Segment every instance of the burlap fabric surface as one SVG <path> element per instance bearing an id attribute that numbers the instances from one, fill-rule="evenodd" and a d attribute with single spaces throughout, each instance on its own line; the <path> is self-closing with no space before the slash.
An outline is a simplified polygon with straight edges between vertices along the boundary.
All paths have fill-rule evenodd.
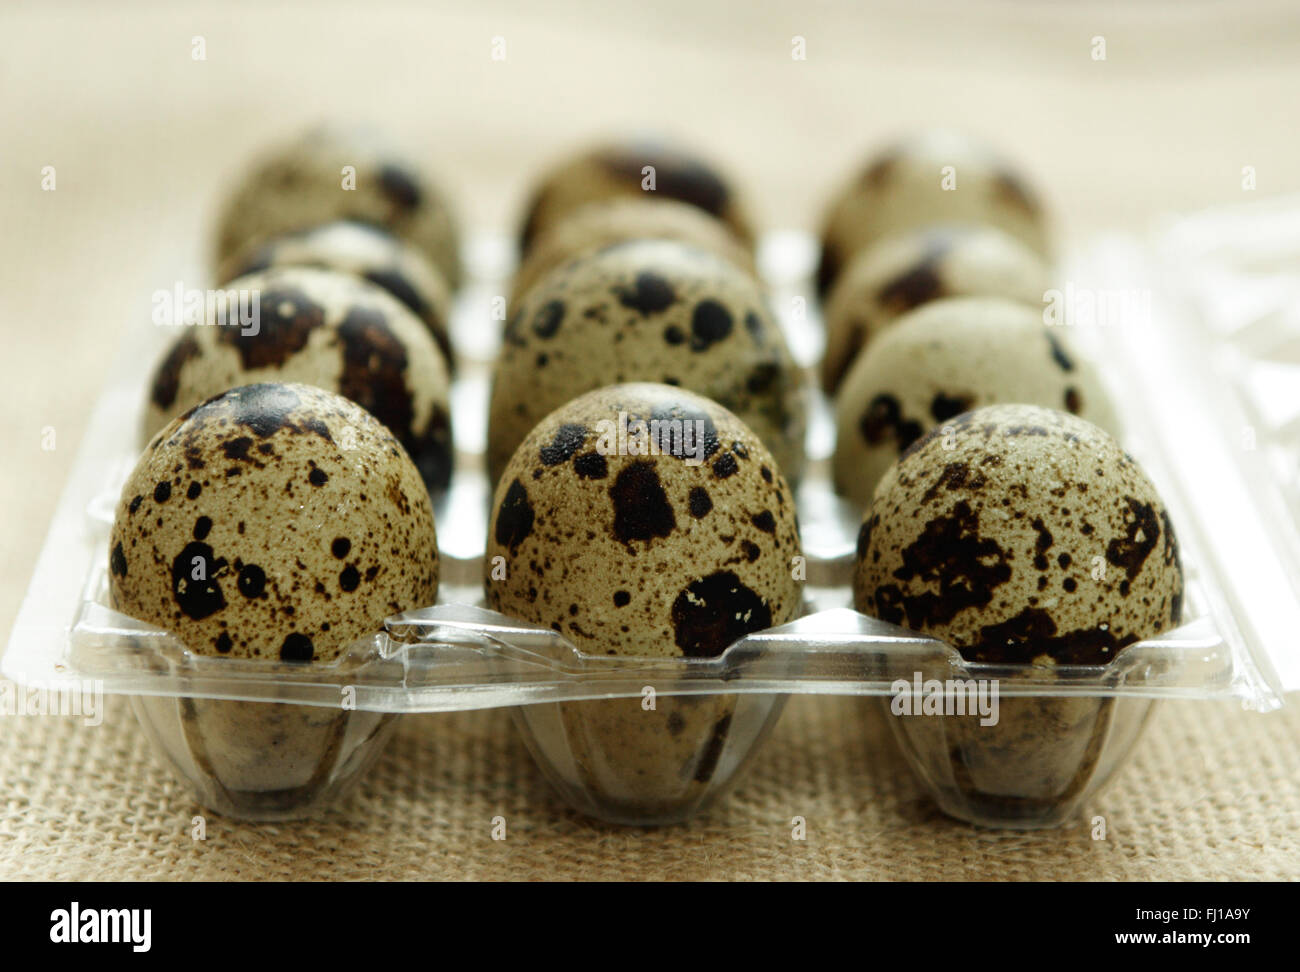
<path id="1" fill-rule="evenodd" d="M 467 225 L 508 231 L 538 167 L 591 134 L 649 125 L 699 142 L 738 176 L 763 227 L 814 227 L 820 203 L 866 149 L 919 124 L 958 124 L 996 141 L 1044 187 L 1064 241 L 1109 228 L 1140 229 L 1164 212 L 1243 200 L 1242 166 L 1258 171 L 1257 196 L 1300 189 L 1293 108 L 1300 95 L 1300 13 L 1286 2 L 1074 6 L 989 3 L 783 5 L 698 3 L 513 5 L 490 0 L 472 5 L 313 4 L 309 12 L 282 5 L 65 3 L 0 10 L 0 457 L 0 633 L 8 631 L 109 361 L 126 327 L 147 326 L 151 293 L 197 272 L 215 195 L 252 150 L 321 116 L 369 120 L 398 135 L 437 170 Z M 0 878 L 1118 878 L 1300 878 L 1300 703 L 1262 717 L 1227 703 L 1168 703 L 1159 710 L 1134 760 L 1086 812 L 1107 818 L 1107 840 L 1095 841 L 1087 824 L 1037 834 L 977 830 L 940 816 L 895 754 L 885 728 L 848 699 L 793 701 L 745 783 L 723 804 L 692 824 L 658 831 L 594 826 L 562 808 L 545 788 L 503 712 L 409 718 L 352 801 L 316 822 L 246 827 L 209 814 L 203 843 L 189 837 L 197 805 L 152 752 L 122 700 L 111 700 L 104 725 L 92 729 L 69 717 L 0 719 Z M 57 168 L 58 191 L 41 190 L 43 167 Z M 807 819 L 807 840 L 791 840 L 792 817 Z M 793 37 L 805 38 L 807 61 L 791 59 Z M 505 817 L 507 839 L 492 841 L 493 817 Z M 505 60 L 491 59 L 495 37 L 505 39 Z M 1106 60 L 1095 59 L 1096 36 L 1107 39 Z M 195 37 L 204 38 L 205 60 L 193 60 Z"/>
<path id="2" fill-rule="evenodd" d="M 883 721 L 854 700 L 806 698 L 792 702 L 745 782 L 715 809 L 687 825 L 656 830 L 597 825 L 564 808 L 548 790 L 503 711 L 408 717 L 376 767 L 346 804 L 315 821 L 250 826 L 205 813 L 206 841 L 192 840 L 193 817 L 203 812 L 152 751 L 126 705 L 117 700 L 101 727 L 89 728 L 73 717 L 10 719 L 0 756 L 0 777 L 7 781 L 0 818 L 0 876 L 25 878 L 208 879 L 795 879 L 1297 879 L 1300 869 L 1300 706 L 1266 716 L 1240 712 L 1234 705 L 1168 703 L 1158 712 L 1134 760 L 1073 826 L 1046 832 L 985 831 L 947 819 L 935 810 L 898 756 Z M 1092 816 L 1105 817 L 1106 839 L 1093 840 Z M 793 817 L 806 819 L 806 840 L 792 840 Z M 504 818 L 505 840 L 493 840 L 496 817 Z"/>

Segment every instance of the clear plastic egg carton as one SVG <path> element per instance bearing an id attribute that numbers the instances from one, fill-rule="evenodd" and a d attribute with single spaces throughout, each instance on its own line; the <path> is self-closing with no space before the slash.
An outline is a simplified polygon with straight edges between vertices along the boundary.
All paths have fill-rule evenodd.
<path id="1" fill-rule="evenodd" d="M 451 334 L 462 359 L 451 398 L 458 466 L 450 491 L 435 508 L 443 572 L 438 604 L 396 616 L 333 663 L 294 664 L 196 655 L 171 635 L 111 611 L 107 599 L 107 538 L 119 489 L 139 453 L 135 437 L 148 371 L 172 335 L 143 321 L 130 335 L 91 420 L 2 663 L 5 676 L 34 687 L 74 680 L 128 696 L 148 736 L 209 809 L 248 819 L 296 818 L 336 805 L 379 755 L 401 714 L 507 707 L 542 773 L 570 806 L 597 819 L 626 824 L 673 824 L 707 808 L 741 778 L 792 694 L 851 695 L 885 708 L 906 759 L 942 809 L 961 820 L 991 826 L 1046 827 L 1068 820 L 1125 763 L 1157 699 L 1237 698 L 1256 708 L 1276 707 L 1288 689 L 1300 688 L 1300 654 L 1288 638 L 1297 626 L 1297 459 L 1300 407 L 1280 415 L 1278 398 L 1256 392 L 1252 368 L 1300 362 L 1300 318 L 1273 312 L 1300 291 L 1300 277 L 1290 270 L 1290 291 L 1270 277 L 1277 304 L 1234 302 L 1243 326 L 1224 332 L 1223 296 L 1243 291 L 1241 253 L 1210 245 L 1217 221 L 1250 221 L 1252 214 L 1223 214 L 1176 225 L 1151 246 L 1134 239 L 1103 239 L 1068 260 L 1062 284 L 1082 289 L 1135 288 L 1161 295 L 1113 326 L 1075 326 L 1080 345 L 1098 359 L 1129 427 L 1125 443 L 1160 487 L 1179 533 L 1187 575 L 1186 624 L 1162 637 L 1129 646 L 1107 665 L 1042 667 L 970 664 L 949 646 L 853 612 L 851 582 L 858 515 L 832 494 L 826 469 L 834 439 L 829 410 L 811 380 L 810 469 L 798 497 L 807 575 L 805 614 L 791 624 L 748 635 L 711 659 L 589 656 L 555 633 L 482 609 L 482 561 L 490 495 L 482 467 L 489 374 L 501 324 L 491 313 L 510 271 L 509 241 L 483 235 L 466 248 L 471 279 L 459 297 Z M 764 239 L 759 262 L 797 361 L 806 366 L 818 360 L 822 332 L 808 283 L 816 244 L 801 233 L 775 233 Z M 1244 453 L 1227 402 L 1253 416 L 1259 448 Z M 913 715 L 893 711 L 905 685 L 930 701 Z M 1297 329 L 1273 342 L 1257 333 L 1270 314 Z M 1223 271 L 1221 289 L 1207 288 L 1214 274 L 1190 267 L 1193 259 Z"/>

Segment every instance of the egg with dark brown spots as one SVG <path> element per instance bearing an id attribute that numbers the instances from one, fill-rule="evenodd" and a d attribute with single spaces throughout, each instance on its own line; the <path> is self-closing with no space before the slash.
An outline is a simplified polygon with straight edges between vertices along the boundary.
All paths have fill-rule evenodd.
<path id="1" fill-rule="evenodd" d="M 353 220 L 378 226 L 411 243 L 437 267 L 452 290 L 460 284 L 461 274 L 458 233 L 449 200 L 419 167 L 377 133 L 365 127 L 322 125 L 286 142 L 273 146 L 252 161 L 227 193 L 216 218 L 213 263 L 218 267 L 238 252 L 265 240 L 339 220 Z"/>
<path id="2" fill-rule="evenodd" d="M 596 656 L 644 656 L 689 661 L 714 658 L 747 634 L 792 621 L 800 612 L 803 573 L 792 491 L 771 454 L 737 416 L 701 396 L 663 385 L 634 384 L 609 387 L 580 396 L 545 418 L 516 450 L 496 490 L 484 564 L 487 606 L 516 618 L 554 629 L 584 652 Z M 582 800 L 601 816 L 638 823 L 679 819 L 743 767 L 733 748 L 751 746 L 757 727 L 780 711 L 774 700 L 740 702 L 735 695 L 660 698 L 648 709 L 639 697 L 530 707 L 517 715 L 544 767 L 563 788 L 580 787 Z"/>
<path id="3" fill-rule="evenodd" d="M 716 655 L 745 633 L 790 621 L 799 611 L 801 584 L 792 568 L 800 550 L 793 495 L 774 458 L 754 433 L 731 412 L 700 396 L 664 385 L 630 384 L 600 389 L 574 399 L 539 422 L 515 452 L 496 489 L 485 561 L 485 588 L 489 606 L 518 618 L 554 627 L 590 653 L 706 657 Z M 494 557 L 504 557 L 506 579 L 493 577 Z"/>
<path id="4" fill-rule="evenodd" d="M 419 250 L 388 232 L 375 226 L 355 221 L 337 221 L 297 232 L 290 233 L 248 246 L 224 261 L 218 271 L 217 282 L 223 284 L 242 276 L 276 267 L 299 266 L 349 273 L 383 288 L 409 308 L 425 325 L 437 343 L 450 368 L 454 361 L 448 331 L 452 297 L 441 274 Z"/>
<path id="5" fill-rule="evenodd" d="M 873 339 L 909 311 L 936 299 L 966 296 L 1003 297 L 1042 309 L 1044 296 L 1052 285 L 1048 268 L 1041 257 L 1006 232 L 987 226 L 956 225 L 931 227 L 883 240 L 860 252 L 842 274 L 828 296 L 825 310 L 826 346 L 821 366 L 822 385 L 827 394 L 834 394 L 854 360 Z"/>
<path id="6" fill-rule="evenodd" d="M 292 662 L 332 662 L 356 639 L 382 630 L 385 617 L 436 602 L 439 568 L 432 508 L 418 470 L 391 432 L 349 399 L 302 384 L 256 384 L 225 391 L 169 423 L 150 443 L 123 487 L 110 539 L 109 594 L 114 609 L 173 633 L 195 654 Z"/>
<path id="7" fill-rule="evenodd" d="M 871 158 L 834 197 L 826 209 L 821 234 L 822 251 L 817 273 L 817 289 L 824 297 L 854 256 L 881 239 L 929 225 L 942 224 L 989 225 L 1003 230 L 1037 253 L 1046 254 L 1049 250 L 1044 211 L 1036 194 L 1009 165 L 989 147 L 955 132 L 935 130 L 904 139 Z"/>
<path id="8" fill-rule="evenodd" d="M 489 409 L 488 468 L 494 483 L 527 433 L 551 411 L 582 392 L 608 385 L 629 382 L 656 382 L 678 386 L 713 399 L 739 417 L 767 445 L 790 480 L 798 481 L 804 462 L 805 403 L 802 376 L 767 305 L 765 293 L 753 277 L 730 261 L 697 247 L 670 240 L 633 240 L 610 246 L 555 268 L 530 288 L 508 320 L 494 374 Z"/>
<path id="9" fill-rule="evenodd" d="M 1013 402 L 1039 405 L 1074 413 L 1113 433 L 1118 433 L 1118 420 L 1092 362 L 1075 349 L 1066 328 L 1044 324 L 1041 310 L 1020 302 L 994 297 L 964 297 L 936 300 L 902 316 L 863 351 L 845 379 L 835 402 L 837 436 L 831 471 L 837 491 L 865 508 L 881 478 L 902 453 L 930 429 L 944 427 L 954 416 L 979 406 Z"/>
<path id="10" fill-rule="evenodd" d="M 753 246 L 753 226 L 749 213 L 729 180 L 716 165 L 688 147 L 656 138 L 632 138 L 593 146 L 556 163 L 543 174 L 525 208 L 524 222 L 521 234 L 521 249 L 528 252 L 533 242 L 581 206 L 596 201 L 631 198 L 675 200 L 692 206 L 724 222 L 744 245 Z"/>
<path id="11" fill-rule="evenodd" d="M 752 251 L 722 222 L 695 206 L 668 199 L 656 199 L 648 197 L 619 197 L 586 204 L 575 210 L 538 237 L 521 262 L 512 281 L 509 304 L 512 309 L 527 290 L 553 268 L 588 253 L 632 239 L 659 239 L 674 240 L 696 246 L 721 256 L 755 276 L 757 271 Z"/>
<path id="12" fill-rule="evenodd" d="M 184 325 L 155 369 L 150 385 L 143 430 L 146 439 L 188 408 L 231 387 L 258 382 L 301 382 L 342 394 L 367 410 L 392 431 L 413 459 L 430 490 L 441 491 L 449 483 L 452 460 L 448 370 L 445 361 L 429 331 L 408 308 L 381 287 L 348 274 L 305 267 L 281 267 L 247 275 L 225 284 L 229 313 L 216 315 L 217 323 Z"/>
<path id="13" fill-rule="evenodd" d="M 1006 404 L 975 409 L 952 418 L 946 431 L 932 430 L 907 450 L 880 483 L 859 533 L 854 584 L 857 610 L 945 641 L 972 662 L 1106 665 L 1127 645 L 1176 627 L 1182 619 L 1184 580 L 1174 526 L 1157 490 L 1136 461 L 1106 432 L 1073 415 L 1032 405 Z"/>

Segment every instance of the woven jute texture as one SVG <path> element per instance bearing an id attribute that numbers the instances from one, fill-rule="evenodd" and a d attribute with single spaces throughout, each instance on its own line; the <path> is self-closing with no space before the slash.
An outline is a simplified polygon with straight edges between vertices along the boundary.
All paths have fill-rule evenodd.
<path id="1" fill-rule="evenodd" d="M 806 697 L 792 700 L 745 781 L 723 802 L 690 824 L 659 829 L 613 827 L 590 822 L 562 806 L 537 772 L 504 710 L 406 717 L 379 763 L 345 805 L 309 822 L 246 825 L 203 811 L 155 753 L 121 698 L 108 700 L 103 725 L 94 728 L 73 717 L 11 717 L 0 726 L 0 878 L 156 880 L 569 880 L 896 880 L 993 880 L 1300 879 L 1300 703 L 1264 716 L 1221 703 L 1167 703 L 1159 706 L 1133 760 L 1073 825 L 1050 831 L 1021 832 L 978 829 L 940 815 L 902 762 L 880 717 L 855 699 Z M 196 814 L 205 814 L 206 840 L 191 839 Z M 792 818 L 806 819 L 806 840 L 792 840 Z M 1105 817 L 1106 838 L 1094 841 L 1091 819 Z M 496 817 L 504 818 L 505 839 L 492 839 Z"/>

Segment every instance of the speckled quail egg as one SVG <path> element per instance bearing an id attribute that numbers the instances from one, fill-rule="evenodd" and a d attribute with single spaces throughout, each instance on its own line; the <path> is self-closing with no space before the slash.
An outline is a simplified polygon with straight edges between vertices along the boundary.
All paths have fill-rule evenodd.
<path id="1" fill-rule="evenodd" d="M 968 297 L 937 300 L 904 315 L 860 354 L 844 382 L 835 403 L 837 437 L 832 476 L 838 492 L 865 508 L 881 478 L 897 458 L 926 432 L 975 407 L 1016 401 L 1073 412 L 1115 434 L 1119 422 L 1092 363 L 1073 350 L 1063 328 L 1044 325 L 1041 311 L 1026 304 L 995 297 Z"/>
<path id="2" fill-rule="evenodd" d="M 110 595 L 113 608 L 173 632 L 195 653 L 234 657 L 328 662 L 338 657 L 352 640 L 381 629 L 387 615 L 433 603 L 438 589 L 438 561 L 431 504 L 418 471 L 392 433 L 351 400 L 307 385 L 262 383 L 235 388 L 211 398 L 171 422 L 153 438 L 123 488 L 110 540 Z"/>
<path id="3" fill-rule="evenodd" d="M 512 308 L 530 286 L 552 269 L 572 259 L 612 244 L 634 239 L 667 239 L 693 245 L 717 254 L 756 276 L 757 272 L 752 252 L 723 223 L 694 206 L 666 199 L 661 200 L 627 197 L 610 199 L 581 206 L 538 237 L 515 273 L 509 302 Z"/>
<path id="4" fill-rule="evenodd" d="M 185 326 L 152 375 L 143 433 L 147 439 L 175 417 L 200 401 L 231 387 L 258 382 L 303 382 L 343 394 L 368 410 L 395 434 L 410 454 L 431 490 L 439 491 L 449 483 L 452 459 L 448 374 L 444 360 L 428 330 L 411 311 L 382 288 L 350 275 L 302 267 L 283 267 L 241 277 L 224 285 L 226 293 L 235 295 L 216 323 Z"/>
<path id="5" fill-rule="evenodd" d="M 368 224 L 345 220 L 326 224 L 253 244 L 224 261 L 217 274 L 218 284 L 274 267 L 303 266 L 349 273 L 382 287 L 408 307 L 424 323 L 437 343 L 449 367 L 454 364 L 448 329 L 452 306 L 451 294 L 440 273 L 420 251 L 384 230 Z"/>
<path id="6" fill-rule="evenodd" d="M 741 419 L 704 397 L 666 385 L 632 384 L 608 387 L 582 395 L 545 417 L 517 448 L 497 486 L 485 568 L 488 605 L 522 619 L 555 626 L 583 649 L 595 654 L 715 655 L 746 632 L 791 620 L 799 606 L 800 583 L 792 577 L 791 558 L 800 554 L 793 496 L 772 455 Z M 510 568 L 504 581 L 492 577 L 492 558 L 501 555 Z M 655 454 L 631 454 L 634 448 L 655 444 Z M 619 436 L 619 413 L 626 413 L 625 434 Z"/>
<path id="7" fill-rule="evenodd" d="M 1106 432 L 1076 416 L 1033 405 L 1009 404 L 982 407 L 952 418 L 946 430 L 935 429 L 914 443 L 882 479 L 860 529 L 853 594 L 858 611 L 943 640 L 972 662 L 1055 664 L 1106 664 L 1125 646 L 1179 625 L 1185 585 L 1175 533 L 1161 498 L 1139 465 Z"/>
<path id="8" fill-rule="evenodd" d="M 213 265 L 217 266 L 256 242 L 341 219 L 355 220 L 380 226 L 414 245 L 437 267 L 452 290 L 460 284 L 461 268 L 455 220 L 447 199 L 412 162 L 388 146 L 382 137 L 366 128 L 324 125 L 270 149 L 253 161 L 228 193 L 216 219 Z"/>
<path id="9" fill-rule="evenodd" d="M 706 398 L 668 386 L 633 383 L 605 388 L 579 396 L 545 418 L 517 448 L 496 490 L 485 559 L 485 592 L 490 608 L 556 630 L 587 654 L 701 659 L 715 657 L 747 633 L 788 622 L 800 613 L 799 535 L 791 490 L 764 444 L 736 416 Z M 544 771 L 576 806 L 607 819 L 625 822 L 662 822 L 684 816 L 741 770 L 763 727 L 780 714 L 777 700 L 715 696 L 662 697 L 649 709 L 637 698 L 520 707 L 516 717 Z"/>
<path id="10" fill-rule="evenodd" d="M 766 444 L 792 482 L 802 473 L 805 406 L 800 376 L 758 283 L 742 269 L 712 253 L 674 241 L 636 240 L 614 245 L 554 269 L 530 289 L 508 321 L 495 370 L 489 409 L 488 467 L 494 484 L 519 443 L 547 413 L 580 393 L 606 385 L 632 381 L 653 381 L 682 387 L 707 396 L 737 414 Z"/>
<path id="11" fill-rule="evenodd" d="M 535 240 L 578 207 L 594 201 L 628 197 L 678 200 L 696 207 L 725 222 L 745 246 L 752 246 L 754 237 L 750 217 L 728 181 L 713 164 L 686 147 L 655 138 L 635 138 L 593 146 L 556 164 L 540 179 L 527 205 L 521 237 L 521 249 L 527 251 Z"/>
<path id="12" fill-rule="evenodd" d="M 826 346 L 821 368 L 821 382 L 827 394 L 833 394 L 861 349 L 905 312 L 937 298 L 963 296 L 992 296 L 1013 299 L 1041 308 L 1045 292 L 1051 287 L 1049 271 L 1042 258 L 1013 237 L 993 227 L 960 225 L 931 227 L 885 239 L 857 254 L 829 293 L 825 310 Z"/>
<path id="13" fill-rule="evenodd" d="M 822 252 L 817 274 L 818 291 L 823 295 L 854 256 L 871 244 L 890 235 L 937 223 L 972 223 L 999 227 L 1038 253 L 1046 254 L 1049 248 L 1041 203 L 1013 170 L 984 145 L 951 131 L 928 131 L 895 144 L 875 157 L 834 197 L 825 214 L 822 232 Z"/>
<path id="14" fill-rule="evenodd" d="M 434 522 L 427 492 L 413 463 L 388 430 L 353 402 L 320 389 L 294 384 L 260 384 L 226 391 L 172 422 L 151 442 L 124 486 L 110 537 L 109 598 L 114 609 L 171 632 L 197 656 L 262 663 L 270 675 L 308 664 L 348 670 L 350 644 L 382 630 L 387 615 L 435 603 L 440 576 Z M 332 706 L 281 703 L 269 700 L 248 702 L 192 697 L 136 697 L 135 709 L 207 807 L 246 818 L 281 819 L 308 814 L 349 788 L 380 753 L 396 716 Z"/>

